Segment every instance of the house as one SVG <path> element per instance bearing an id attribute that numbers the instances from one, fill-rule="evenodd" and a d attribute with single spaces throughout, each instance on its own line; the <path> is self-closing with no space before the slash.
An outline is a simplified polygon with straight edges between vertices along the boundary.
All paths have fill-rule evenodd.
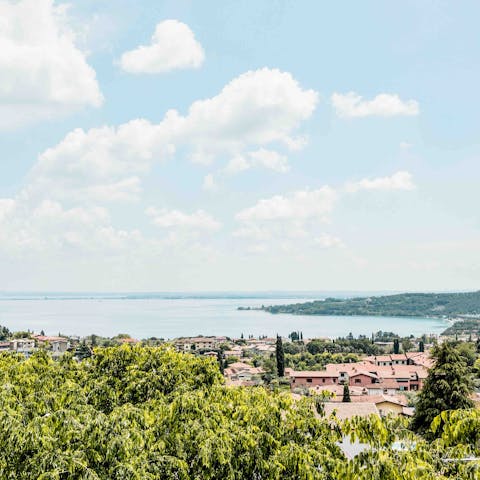
<path id="1" fill-rule="evenodd" d="M 0 352 L 2 351 L 6 351 L 10 350 L 10 342 L 8 341 L 4 341 L 0 342 Z"/>
<path id="2" fill-rule="evenodd" d="M 342 384 L 365 388 L 370 395 L 382 394 L 393 394 L 399 391 L 416 391 L 422 389 L 424 381 L 428 375 L 428 371 L 424 366 L 400 364 L 396 365 L 383 365 L 386 360 L 381 359 L 382 365 L 378 365 L 367 361 L 343 364 L 328 364 L 323 371 L 290 371 L 289 376 L 291 380 L 291 388 L 305 387 L 309 388 L 316 386 Z"/>
<path id="3" fill-rule="evenodd" d="M 203 355 L 211 358 L 217 358 L 218 354 L 216 351 L 207 351 L 209 352 L 204 352 Z"/>
<path id="4" fill-rule="evenodd" d="M 70 344 L 69 340 L 65 337 L 55 336 L 35 335 L 33 338 L 35 339 L 36 343 L 39 347 L 48 347 L 51 351 L 53 356 L 59 356 L 66 352 L 70 348 Z"/>
<path id="5" fill-rule="evenodd" d="M 403 409 L 408 406 L 406 399 L 402 396 L 393 395 L 393 396 L 381 394 L 373 396 L 365 395 L 351 395 L 350 397 L 351 403 L 373 403 L 375 404 L 380 415 L 385 416 L 389 414 L 393 414 L 396 416 L 404 414 Z M 337 397 L 331 401 L 341 402 L 342 398 Z"/>
<path id="6" fill-rule="evenodd" d="M 180 351 L 201 350 L 215 350 L 219 348 L 221 344 L 227 343 L 227 337 L 211 336 L 213 337 L 189 337 L 176 339 L 174 343 L 176 349 Z"/>
<path id="7" fill-rule="evenodd" d="M 243 355 L 243 350 L 239 347 L 238 347 L 231 350 L 227 350 L 223 352 L 224 357 L 227 358 L 241 358 Z"/>
<path id="8" fill-rule="evenodd" d="M 10 349 L 14 351 L 19 353 L 23 353 L 27 357 L 31 355 L 35 349 L 35 340 L 31 338 L 22 338 L 18 339 L 10 340 Z"/>
<path id="9" fill-rule="evenodd" d="M 126 338 L 121 337 L 123 338 L 117 338 L 117 341 L 121 344 L 135 345 L 135 344 L 139 343 L 139 340 L 129 337 L 124 337 Z"/>
<path id="10" fill-rule="evenodd" d="M 335 372 L 319 371 L 290 371 L 291 384 L 291 388 L 305 387 L 309 387 L 327 385 L 333 385 L 338 383 L 338 379 L 339 375 Z"/>
<path id="11" fill-rule="evenodd" d="M 256 378 L 259 378 L 264 372 L 263 368 L 254 367 L 248 364 L 241 362 L 235 362 L 230 365 L 224 369 L 224 376 L 230 381 L 251 381 Z"/>
<path id="12" fill-rule="evenodd" d="M 380 414 L 374 402 L 355 403 L 351 402 L 326 402 L 324 405 L 324 411 L 326 416 L 335 415 L 338 420 L 345 420 L 356 416 L 367 417 L 371 415 L 375 415 L 379 416 Z"/>
<path id="13" fill-rule="evenodd" d="M 343 401 L 344 386 L 336 384 L 334 385 L 318 385 L 310 388 L 309 390 L 311 394 L 321 394 L 324 392 L 328 392 L 331 396 L 331 401 Z M 350 386 L 349 389 L 350 396 L 364 396 L 368 395 L 367 389 L 360 387 Z"/>

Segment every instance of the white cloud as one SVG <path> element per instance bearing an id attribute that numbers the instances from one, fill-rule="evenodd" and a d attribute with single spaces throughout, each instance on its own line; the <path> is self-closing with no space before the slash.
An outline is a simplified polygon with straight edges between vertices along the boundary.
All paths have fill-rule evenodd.
<path id="1" fill-rule="evenodd" d="M 252 207 L 243 210 L 236 214 L 236 218 L 242 222 L 255 221 L 263 221 L 289 219 L 298 220 L 305 220 L 314 218 L 320 221 L 328 221 L 331 212 L 337 197 L 336 191 L 327 185 L 316 190 L 309 190 L 297 191 L 285 196 L 277 195 L 267 199 L 261 199 Z"/>
<path id="2" fill-rule="evenodd" d="M 289 142 L 293 133 L 303 121 L 310 117 L 314 110 L 318 99 L 317 93 L 312 90 L 303 90 L 291 74 L 274 69 L 263 68 L 259 70 L 246 72 L 228 83 L 217 96 L 207 99 L 194 102 L 189 109 L 187 116 L 181 117 L 173 110 L 168 117 L 169 129 L 175 133 L 177 139 L 191 146 L 194 159 L 207 155 L 211 159 L 222 153 L 236 154 L 244 152 L 247 146 L 265 146 L 273 142 Z"/>
<path id="3" fill-rule="evenodd" d="M 7 217 L 13 210 L 15 206 L 15 201 L 14 199 L 6 198 L 0 198 L 0 221 L 1 221 Z"/>
<path id="4" fill-rule="evenodd" d="M 9 255 L 36 255 L 40 253 L 48 254 L 53 252 L 57 255 L 61 253 L 71 253 L 74 248 L 77 254 L 88 252 L 100 252 L 107 255 L 112 249 L 125 248 L 130 244 L 130 240 L 136 238 L 138 242 L 142 235 L 136 230 L 130 232 L 114 229 L 111 225 L 110 213 L 106 209 L 98 206 L 66 208 L 58 202 L 46 199 L 42 201 L 37 205 L 29 205 L 22 198 L 15 200 L 9 199 L 9 214 L 1 218 L 0 239 L 0 253 L 5 252 Z"/>
<path id="5" fill-rule="evenodd" d="M 384 93 L 377 95 L 373 100 L 363 100 L 363 97 L 353 92 L 345 94 L 334 93 L 331 98 L 336 114 L 341 117 L 357 117 L 378 116 L 387 117 L 404 115 L 409 116 L 417 115 L 420 113 L 418 102 L 414 100 L 403 101 L 397 94 L 388 94 Z"/>
<path id="6" fill-rule="evenodd" d="M 243 155 L 239 154 L 232 158 L 222 172 L 228 175 L 234 175 L 250 169 L 254 167 L 261 167 L 275 171 L 279 173 L 285 173 L 289 171 L 290 167 L 289 168 L 287 157 L 275 151 L 262 148 L 255 151 L 249 152 Z"/>
<path id="7" fill-rule="evenodd" d="M 247 160 L 249 168 L 254 167 L 286 171 L 286 158 L 279 149 L 287 146 L 288 142 L 300 143 L 297 130 L 312 113 L 317 103 L 317 92 L 302 89 L 290 74 L 267 68 L 249 72 L 234 79 L 215 97 L 194 102 L 184 116 L 174 110 L 168 111 L 158 124 L 142 119 L 137 119 L 118 126 L 103 126 L 88 130 L 74 129 L 55 145 L 41 153 L 26 179 L 24 187 L 11 199 L 0 199 L 0 260 L 17 258 L 19 265 L 49 265 L 54 263 L 61 269 L 64 264 L 62 259 L 72 259 L 72 271 L 88 271 L 87 265 L 102 265 L 107 271 L 138 260 L 144 267 L 154 261 L 197 262 L 201 256 L 207 263 L 215 251 L 204 244 L 205 234 L 221 229 L 220 221 L 201 209 L 189 212 L 173 209 L 149 209 L 151 221 L 160 228 L 152 237 L 144 236 L 134 223 L 145 226 L 145 219 L 135 217 L 136 206 L 116 206 L 117 202 L 129 202 L 141 199 L 143 178 L 150 172 L 154 163 L 170 158 L 178 152 L 192 159 L 212 162 L 239 156 Z M 303 226 L 292 221 L 288 231 L 279 226 L 279 232 L 292 238 L 304 235 Z M 217 176 L 211 173 L 204 178 L 204 188 L 215 188 Z M 135 225 L 126 227 L 120 223 L 125 217 Z M 34 263 L 22 262 L 25 255 Z M 129 213 L 123 216 L 122 208 L 127 208 Z M 311 219 L 321 218 L 317 211 Z"/>
<path id="8" fill-rule="evenodd" d="M 210 215 L 202 210 L 198 210 L 192 214 L 188 214 L 178 210 L 158 209 L 151 207 L 146 210 L 146 214 L 152 218 L 152 223 L 163 228 L 188 228 L 200 230 L 215 231 L 221 228 L 221 224 Z"/>
<path id="9" fill-rule="evenodd" d="M 147 46 L 140 46 L 133 50 L 124 53 L 121 58 L 120 62 L 121 66 L 125 71 L 136 74 L 145 73 L 151 74 L 167 72 L 178 69 L 197 68 L 201 66 L 204 61 L 205 55 L 202 47 L 199 42 L 195 39 L 194 34 L 190 28 L 185 24 L 176 20 L 166 20 L 157 24 L 156 28 L 151 40 L 151 44 Z"/>
<path id="10" fill-rule="evenodd" d="M 103 98 L 98 85 L 95 72 L 86 62 L 85 54 L 76 47 L 74 34 L 68 26 L 65 6 L 53 4 L 53 0 L 30 0 L 12 1 L 0 0 L 0 128 L 10 128 L 42 119 L 49 118 L 68 113 L 83 106 L 98 106 L 102 104 Z"/>
<path id="11" fill-rule="evenodd" d="M 186 116 L 182 116 L 174 110 L 169 111 L 160 123 L 154 124 L 144 119 L 137 119 L 116 127 L 105 126 L 88 130 L 76 129 L 71 132 L 58 144 L 42 153 L 30 174 L 30 183 L 26 190 L 31 198 L 46 194 L 64 202 L 66 198 L 78 201 L 128 201 L 137 199 L 141 189 L 139 178 L 148 172 L 153 162 L 169 158 L 179 149 L 186 150 L 191 159 L 213 162 L 218 156 L 237 157 L 246 163 L 246 169 L 255 164 L 283 172 L 288 168 L 285 156 L 264 147 L 272 142 L 286 142 L 302 121 L 310 116 L 316 104 L 317 94 L 311 90 L 302 90 L 290 74 L 275 70 L 264 69 L 244 74 L 231 81 L 220 94 L 210 99 L 197 101 L 192 104 Z"/>
<path id="12" fill-rule="evenodd" d="M 314 243 L 319 246 L 323 248 L 327 248 L 340 247 L 344 246 L 342 240 L 338 237 L 328 234 L 324 233 L 314 239 Z"/>
<path id="13" fill-rule="evenodd" d="M 234 175 L 251 168 L 251 165 L 243 155 L 235 155 L 229 162 L 225 168 L 224 172 L 230 175 Z"/>
<path id="14" fill-rule="evenodd" d="M 262 166 L 268 169 L 276 171 L 280 173 L 285 173 L 289 171 L 289 167 L 287 157 L 280 154 L 278 152 L 262 148 L 249 154 L 249 158 L 250 157 L 254 165 Z"/>
<path id="15" fill-rule="evenodd" d="M 388 177 L 379 177 L 370 179 L 366 178 L 356 182 L 348 182 L 345 186 L 345 190 L 350 193 L 354 193 L 363 190 L 379 190 L 383 191 L 402 190 L 412 190 L 416 187 L 413 182 L 412 175 L 406 171 L 400 171 Z"/>

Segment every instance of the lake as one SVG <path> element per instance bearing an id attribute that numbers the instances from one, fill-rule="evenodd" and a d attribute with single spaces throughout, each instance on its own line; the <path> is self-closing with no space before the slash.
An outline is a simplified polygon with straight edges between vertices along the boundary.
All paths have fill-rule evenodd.
<path id="1" fill-rule="evenodd" d="M 314 316 L 279 314 L 275 315 L 258 310 L 238 311 L 239 306 L 259 307 L 265 305 L 296 303 L 324 298 L 318 294 L 247 294 L 169 294 L 0 294 L 0 323 L 13 331 L 30 329 L 36 332 L 43 330 L 48 334 L 65 334 L 85 336 L 93 333 L 103 336 L 113 336 L 119 333 L 127 333 L 136 338 L 156 337 L 169 339 L 180 336 L 211 335 L 223 335 L 233 337 L 252 334 L 272 336 L 278 333 L 285 336 L 294 331 L 302 331 L 305 338 L 347 336 L 350 332 L 356 336 L 362 334 L 368 336 L 377 331 L 392 331 L 402 336 L 429 333 L 440 334 L 449 324 L 442 319 L 422 318 Z"/>

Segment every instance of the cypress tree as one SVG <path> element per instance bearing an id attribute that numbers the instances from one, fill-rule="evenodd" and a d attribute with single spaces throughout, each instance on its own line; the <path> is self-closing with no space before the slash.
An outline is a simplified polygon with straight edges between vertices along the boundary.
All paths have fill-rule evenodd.
<path id="1" fill-rule="evenodd" d="M 276 348 L 276 355 L 277 373 L 279 377 L 283 377 L 285 373 L 285 362 L 283 345 L 281 337 L 277 333 Z"/>
<path id="2" fill-rule="evenodd" d="M 473 408 L 473 402 L 469 397 L 472 385 L 472 381 L 465 360 L 451 343 L 446 342 L 434 348 L 432 355 L 435 362 L 429 373 L 422 390 L 419 394 L 412 426 L 415 431 L 431 436 L 428 431 L 432 420 L 443 411 L 448 410 L 466 409 Z"/>
<path id="3" fill-rule="evenodd" d="M 346 383 L 343 387 L 343 397 L 342 402 L 351 402 L 350 394 L 349 389 L 349 387 Z"/>
<path id="4" fill-rule="evenodd" d="M 224 361 L 222 351 L 218 351 L 217 354 L 217 360 L 219 364 L 219 368 L 222 375 L 224 374 Z"/>
<path id="5" fill-rule="evenodd" d="M 424 343 L 425 342 L 421 341 L 419 343 L 419 352 L 424 352 Z"/>
<path id="6" fill-rule="evenodd" d="M 398 339 L 394 339 L 394 341 L 393 350 L 394 354 L 399 354 L 400 347 L 399 346 L 399 341 Z"/>

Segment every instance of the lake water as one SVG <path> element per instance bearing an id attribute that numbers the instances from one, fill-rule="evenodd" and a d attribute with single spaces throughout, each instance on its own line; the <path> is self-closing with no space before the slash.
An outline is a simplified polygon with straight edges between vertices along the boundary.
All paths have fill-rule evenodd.
<path id="1" fill-rule="evenodd" d="M 279 314 L 275 315 L 258 310 L 242 311 L 236 310 L 240 306 L 258 307 L 262 305 L 297 303 L 323 297 L 310 294 L 266 294 L 262 295 L 228 294 L 215 295 L 209 294 L 136 294 L 132 295 L 64 294 L 24 294 L 10 295 L 2 294 L 0 298 L 0 323 L 13 331 L 30 329 L 36 332 L 43 330 L 48 334 L 67 334 L 85 336 L 93 333 L 103 336 L 113 336 L 119 333 L 127 333 L 136 338 L 172 338 L 180 336 L 211 335 L 223 335 L 238 338 L 242 332 L 245 336 L 251 334 L 272 336 L 278 333 L 285 336 L 294 331 L 301 330 L 306 338 L 347 336 L 351 331 L 353 335 L 368 335 L 379 330 L 392 331 L 401 335 L 419 335 L 425 333 L 440 333 L 449 326 L 447 322 L 439 319 L 419 318 L 314 316 Z"/>

